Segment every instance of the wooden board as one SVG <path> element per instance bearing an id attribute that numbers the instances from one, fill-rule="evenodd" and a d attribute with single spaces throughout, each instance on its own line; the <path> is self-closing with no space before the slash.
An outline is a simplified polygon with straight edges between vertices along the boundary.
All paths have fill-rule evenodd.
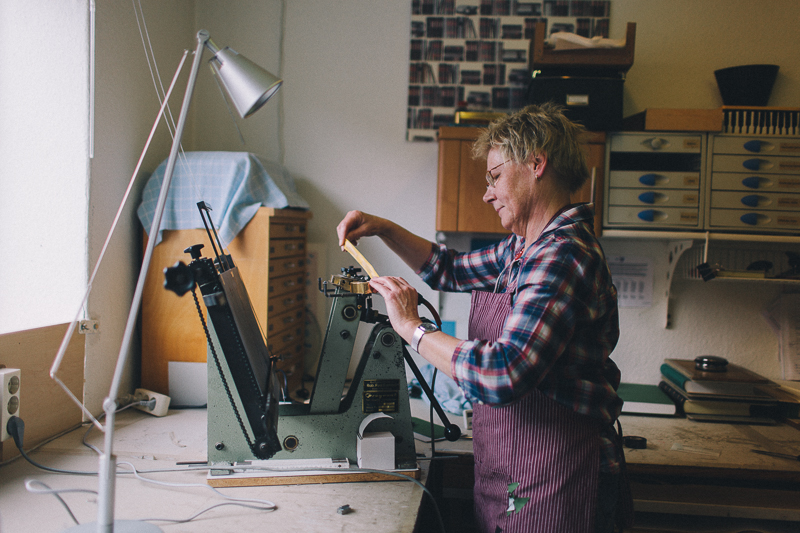
<path id="1" fill-rule="evenodd" d="M 67 323 L 0 335 L 0 363 L 6 367 L 20 369 L 20 404 L 19 415 L 25 423 L 24 446 L 26 450 L 56 435 L 80 425 L 82 420 L 81 410 L 49 375 L 50 368 L 66 332 Z M 77 398 L 83 399 L 85 336 L 76 332 L 72 336 L 58 374 L 59 378 Z M 12 439 L 0 444 L 0 458 L 3 462 L 20 454 Z"/>
<path id="2" fill-rule="evenodd" d="M 627 131 L 683 131 L 716 132 L 722 131 L 723 121 L 723 111 L 721 107 L 714 109 L 648 109 L 625 118 L 623 122 L 623 128 Z"/>
<path id="3" fill-rule="evenodd" d="M 215 487 L 269 486 L 313 484 L 386 481 L 397 481 L 402 479 L 395 475 L 376 472 L 346 472 L 324 473 L 295 474 L 282 472 L 274 474 L 266 475 L 248 473 L 223 476 L 213 476 L 209 474 L 207 481 L 210 486 Z M 414 479 L 420 479 L 420 468 L 412 470 L 399 470 L 395 473 Z"/>

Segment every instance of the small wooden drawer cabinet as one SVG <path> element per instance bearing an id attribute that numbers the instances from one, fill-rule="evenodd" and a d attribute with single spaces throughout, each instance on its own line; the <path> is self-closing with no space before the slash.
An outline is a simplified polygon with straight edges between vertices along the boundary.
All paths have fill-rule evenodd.
<path id="1" fill-rule="evenodd" d="M 482 200 L 486 189 L 486 161 L 473 159 L 472 154 L 472 146 L 480 133 L 481 127 L 442 126 L 439 131 L 436 231 L 448 232 L 509 233 L 502 226 L 494 208 Z M 587 132 L 583 140 L 583 146 L 588 167 L 595 174 L 594 191 L 592 187 L 592 181 L 588 180 L 582 189 L 573 194 L 572 202 L 577 203 L 594 201 L 595 207 L 594 229 L 597 236 L 601 234 L 603 181 L 606 135 L 602 132 Z"/>
<path id="2" fill-rule="evenodd" d="M 262 207 L 227 248 L 240 272 L 272 356 L 278 359 L 277 367 L 285 378 L 290 393 L 302 388 L 302 378 L 304 371 L 307 258 L 306 246 L 307 222 L 312 217 L 309 211 Z M 169 361 L 194 362 L 207 362 L 207 344 L 196 306 L 190 294 L 180 297 L 163 288 L 163 269 L 180 261 L 187 263 L 192 260 L 183 250 L 197 243 L 204 243 L 203 255 L 211 258 L 213 251 L 204 229 L 164 231 L 162 241 L 155 247 L 146 282 L 142 306 L 142 357 L 141 374 L 142 388 L 169 395 Z M 205 308 L 200 304 L 205 317 Z"/>

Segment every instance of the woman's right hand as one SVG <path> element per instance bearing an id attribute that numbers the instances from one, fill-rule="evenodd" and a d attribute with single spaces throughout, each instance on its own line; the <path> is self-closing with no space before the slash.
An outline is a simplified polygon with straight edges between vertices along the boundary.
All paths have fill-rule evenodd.
<path id="1" fill-rule="evenodd" d="M 383 227 L 385 220 L 375 216 L 358 211 L 349 211 L 337 227 L 337 233 L 340 247 L 344 248 L 345 238 L 355 245 L 361 237 L 379 235 Z"/>

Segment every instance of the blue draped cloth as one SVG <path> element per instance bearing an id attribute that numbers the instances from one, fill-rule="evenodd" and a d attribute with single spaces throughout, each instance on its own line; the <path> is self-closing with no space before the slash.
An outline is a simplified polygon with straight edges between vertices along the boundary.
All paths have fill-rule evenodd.
<path id="1" fill-rule="evenodd" d="M 204 201 L 212 207 L 211 218 L 224 245 L 228 245 L 253 217 L 261 206 L 276 208 L 309 208 L 309 204 L 297 193 L 293 179 L 287 170 L 280 164 L 265 160 L 254 154 L 245 152 L 189 152 L 177 158 L 164 213 L 155 243 L 161 242 L 163 230 L 195 229 L 204 227 L 197 206 L 198 201 Z M 145 186 L 137 215 L 146 231 L 150 231 L 166 166 L 165 160 L 153 173 Z"/>

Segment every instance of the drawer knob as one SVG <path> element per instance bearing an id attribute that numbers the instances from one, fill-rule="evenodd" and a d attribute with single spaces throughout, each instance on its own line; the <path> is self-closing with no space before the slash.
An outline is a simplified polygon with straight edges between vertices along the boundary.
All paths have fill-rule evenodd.
<path id="1" fill-rule="evenodd" d="M 652 191 L 648 191 L 640 194 L 637 198 L 643 203 L 652 205 L 652 204 L 664 202 L 668 199 L 664 194 Z"/>
<path id="2" fill-rule="evenodd" d="M 746 213 L 740 217 L 741 222 L 748 225 L 752 226 L 756 226 L 765 219 L 768 219 L 763 215 L 756 213 Z"/>
<path id="3" fill-rule="evenodd" d="M 763 205 L 768 202 L 766 198 L 762 196 L 758 195 L 748 195 L 741 198 L 741 203 L 746 206 L 751 207 L 758 207 L 759 205 Z"/>
<path id="4" fill-rule="evenodd" d="M 658 150 L 669 145 L 667 139 L 655 137 L 656 138 L 646 139 L 642 144 L 649 147 L 654 150 Z"/>
<path id="5" fill-rule="evenodd" d="M 758 140 L 752 140 L 744 143 L 743 148 L 749 152 L 758 153 L 761 151 L 762 141 Z"/>
<path id="6" fill-rule="evenodd" d="M 657 174 L 652 173 L 648 174 L 640 175 L 639 182 L 642 184 L 648 186 L 655 186 L 659 180 L 660 176 Z"/>
<path id="7" fill-rule="evenodd" d="M 637 216 L 642 220 L 648 222 L 654 222 L 656 218 L 658 212 L 654 210 L 645 210 L 639 212 Z"/>
<path id="8" fill-rule="evenodd" d="M 742 185 L 748 188 L 755 189 L 760 188 L 761 183 L 761 179 L 757 176 L 750 176 L 742 180 Z"/>
<path id="9" fill-rule="evenodd" d="M 742 162 L 742 166 L 746 169 L 756 171 L 761 169 L 762 160 L 757 158 L 749 159 Z"/>

